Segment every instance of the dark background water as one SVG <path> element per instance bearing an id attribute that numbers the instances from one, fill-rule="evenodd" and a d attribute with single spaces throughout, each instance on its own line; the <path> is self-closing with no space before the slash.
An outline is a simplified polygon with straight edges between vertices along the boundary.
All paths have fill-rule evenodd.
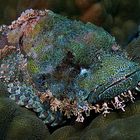
<path id="1" fill-rule="evenodd" d="M 140 21 L 140 0 L 0 0 L 0 24 L 9 24 L 18 17 L 21 13 L 23 11 L 27 9 L 33 8 L 34 9 L 49 9 L 55 12 L 69 17 L 69 18 L 81 20 L 84 22 L 91 22 L 99 26 L 103 27 L 109 32 L 117 38 L 115 39 L 119 42 L 117 43 L 124 45 L 135 36 L 138 30 L 138 26 Z"/>

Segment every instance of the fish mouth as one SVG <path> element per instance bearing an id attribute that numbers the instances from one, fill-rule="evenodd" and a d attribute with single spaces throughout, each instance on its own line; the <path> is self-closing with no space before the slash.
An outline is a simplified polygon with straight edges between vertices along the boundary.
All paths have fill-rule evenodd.
<path id="1" fill-rule="evenodd" d="M 137 97 L 139 97 L 138 93 L 140 93 L 140 69 L 138 69 L 128 74 L 121 78 L 119 78 L 113 82 L 108 86 L 105 88 L 99 93 L 97 90 L 100 91 L 101 88 L 103 88 L 103 86 L 98 87 L 98 88 L 96 91 L 96 92 L 93 91 L 88 98 L 89 103 L 90 103 L 95 106 L 95 112 L 100 112 L 105 116 L 112 110 L 114 109 L 112 108 L 118 109 L 122 109 L 120 110 L 125 111 L 126 102 L 130 101 L 134 103 L 135 100 L 137 100 Z M 135 95 L 137 95 L 136 98 L 135 97 Z"/>
<path id="2" fill-rule="evenodd" d="M 105 89 L 102 93 L 106 91 L 106 90 L 119 84 L 130 79 L 132 77 L 137 73 L 140 72 L 140 68 L 139 70 L 137 70 L 131 73 L 126 75 L 126 76 L 120 78 L 115 81 Z"/>
<path id="3" fill-rule="evenodd" d="M 89 97 L 88 95 L 88 99 L 90 103 L 96 103 L 100 102 L 109 101 L 113 99 L 113 98 L 129 91 L 129 90 L 136 89 L 140 91 L 140 69 L 138 69 L 130 73 L 125 75 L 125 76 L 118 78 L 112 82 L 110 83 L 105 84 L 107 85 L 102 85 L 95 89 L 91 91 L 91 93 Z M 139 82 L 139 87 L 138 85 Z"/>
<path id="4" fill-rule="evenodd" d="M 139 77 L 140 79 L 140 69 L 138 69 L 131 73 L 126 75 L 125 76 L 118 79 L 113 82 L 108 86 L 101 92 L 100 92 L 99 96 L 99 100 L 103 100 L 110 99 L 123 93 L 129 91 L 127 90 L 131 90 L 135 88 L 139 89 L 138 88 L 137 86 L 140 80 Z"/>

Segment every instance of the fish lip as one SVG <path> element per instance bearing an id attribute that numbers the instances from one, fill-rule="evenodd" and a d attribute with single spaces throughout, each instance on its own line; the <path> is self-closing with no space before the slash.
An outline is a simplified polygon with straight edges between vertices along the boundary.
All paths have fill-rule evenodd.
<path id="1" fill-rule="evenodd" d="M 110 88 L 111 88 L 119 84 L 123 81 L 126 80 L 126 81 L 138 72 L 140 72 L 140 69 L 139 69 L 135 70 L 135 71 L 131 73 L 126 75 L 118 80 L 117 80 L 105 88 L 100 94 L 104 93 L 104 92 Z"/>
<path id="2" fill-rule="evenodd" d="M 137 68 L 137 69 L 130 73 L 126 75 L 125 75 L 121 78 L 118 79 L 120 80 L 115 80 L 115 82 L 111 82 L 106 84 L 107 85 L 100 85 L 99 87 L 92 90 L 87 98 L 90 103 L 96 103 L 101 102 L 106 100 L 106 101 L 110 100 L 116 96 L 118 96 L 120 94 L 129 90 L 131 90 L 136 87 L 138 83 L 140 80 L 136 79 L 136 83 L 133 83 L 134 81 L 135 75 L 140 78 L 140 74 L 138 75 L 136 74 L 140 73 L 140 68 Z M 132 80 L 132 84 L 131 84 L 127 87 L 124 89 L 125 88 L 120 88 L 119 92 L 118 90 L 116 91 L 112 91 L 112 89 L 116 89 L 118 84 L 118 86 L 122 83 L 120 82 L 125 82 L 123 81 L 127 82 L 128 79 L 129 81 L 131 77 Z M 105 86 L 108 85 L 110 86 Z M 134 88 L 131 88 L 132 87 Z"/>

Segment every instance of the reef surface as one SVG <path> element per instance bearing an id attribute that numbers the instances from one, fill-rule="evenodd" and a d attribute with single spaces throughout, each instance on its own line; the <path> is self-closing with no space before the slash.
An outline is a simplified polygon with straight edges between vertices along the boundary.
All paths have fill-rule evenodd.
<path id="1" fill-rule="evenodd" d="M 140 127 L 140 100 L 134 102 L 136 103 L 132 104 L 129 104 L 127 107 L 125 112 L 120 111 L 118 112 L 112 112 L 108 115 L 105 117 L 101 114 L 90 122 L 90 123 L 87 127 L 83 127 L 83 123 L 79 124 L 79 123 L 72 125 L 68 125 L 60 128 L 55 131 L 51 134 L 50 133 L 44 123 L 39 119 L 37 117 L 33 112 L 21 107 L 20 107 L 10 99 L 8 98 L 8 94 L 2 87 L 0 90 L 0 139 L 3 140 L 13 140 L 11 139 L 20 140 L 29 140 L 27 139 L 34 140 L 102 140 L 106 139 L 107 140 L 116 140 L 120 139 L 127 140 L 139 140 L 140 138 L 139 134 L 140 132 L 139 125 Z"/>

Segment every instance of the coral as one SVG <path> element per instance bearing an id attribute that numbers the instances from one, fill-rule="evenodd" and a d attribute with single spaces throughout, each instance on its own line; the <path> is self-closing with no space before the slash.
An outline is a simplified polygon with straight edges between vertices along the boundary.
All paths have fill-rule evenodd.
<path id="1" fill-rule="evenodd" d="M 66 126 L 64 127 L 63 127 L 52 133 L 54 134 L 51 134 L 50 139 L 51 140 L 55 139 L 62 140 L 66 140 L 70 137 L 72 137 L 70 136 L 74 134 L 79 131 L 74 128 L 75 127 L 70 126 Z M 62 132 L 65 132 L 65 134 L 62 134 Z"/>
<path id="2" fill-rule="evenodd" d="M 139 131 L 140 119 L 140 101 L 136 101 L 135 104 L 132 104 L 128 106 L 125 112 L 115 112 L 109 113 L 111 114 L 106 117 L 102 117 L 104 116 L 100 115 L 94 119 L 92 121 L 86 128 L 77 128 L 74 126 L 65 126 L 55 131 L 51 134 L 50 139 L 57 140 L 62 140 L 60 139 L 67 140 L 98 140 L 111 139 L 116 140 L 121 139 L 128 140 L 135 139 L 139 139 L 140 137 L 139 138 L 140 129 Z"/>
<path id="3" fill-rule="evenodd" d="M 93 139 L 95 138 L 100 140 L 104 139 L 104 136 L 107 139 L 139 139 L 139 134 L 138 136 L 139 130 L 139 125 L 140 121 L 139 116 L 139 108 L 136 109 L 138 109 L 132 116 L 130 115 L 131 113 L 128 115 L 124 118 L 121 116 L 117 117 L 117 116 L 117 114 L 111 115 L 110 118 L 109 117 L 107 121 L 106 118 L 104 123 L 103 120 L 105 120 L 101 117 L 99 121 L 98 118 L 94 120 L 92 121 L 94 122 L 89 125 L 93 124 L 92 125 L 92 127 L 87 128 L 87 132 L 85 134 L 82 139 Z M 134 105 L 131 109 L 136 108 L 139 103 L 138 101 L 138 104 Z M 96 126 L 97 123 L 100 126 Z M 136 128 L 137 128 L 137 130 L 133 130 Z M 134 112 L 132 109 L 131 111 Z M 116 117 L 114 117 L 115 115 L 116 115 Z M 126 112 L 127 114 L 127 111 Z M 112 119 L 114 120 L 111 120 Z M 136 122 L 138 123 L 135 123 Z"/>
<path id="4" fill-rule="evenodd" d="M 32 139 L 45 140 L 49 139 L 50 140 L 80 140 L 84 139 L 89 140 L 93 140 L 97 139 L 101 140 L 105 138 L 108 139 L 139 139 L 139 135 L 140 115 L 140 101 L 137 101 L 133 104 L 129 104 L 125 112 L 115 112 L 109 113 L 111 114 L 106 117 L 102 117 L 104 116 L 100 115 L 94 119 L 92 121 L 86 128 L 82 128 L 75 126 L 79 124 L 65 126 L 56 130 L 50 135 L 48 131 L 46 126 L 37 118 L 36 117 L 34 113 L 18 106 L 12 101 L 6 97 L 4 92 L 2 93 L 1 91 L 0 95 L 4 94 L 3 95 L 3 97 L 0 97 L 0 138 L 4 140 L 13 139 Z"/>
<path id="5" fill-rule="evenodd" d="M 0 80 L 5 83 L 10 98 L 20 105 L 33 110 L 44 123 L 54 126 L 65 122 L 65 115 L 68 119 L 72 116 L 77 116 L 76 121 L 83 122 L 85 118 L 84 115 L 89 117 L 91 109 L 98 113 L 102 113 L 105 117 L 113 108 L 117 109 L 121 109 L 124 111 L 125 103 L 129 100 L 134 101 L 134 89 L 139 90 L 139 84 L 137 87 L 140 77 L 139 64 L 129 60 L 126 54 L 119 47 L 112 36 L 102 28 L 89 23 L 85 24 L 78 21 L 72 21 L 51 11 L 47 10 L 42 11 L 29 9 L 23 12 L 19 18 L 10 25 L 8 26 L 5 34 L 8 42 L 0 51 L 5 53 L 1 60 L 0 73 Z M 12 54 L 7 53 L 7 46 L 10 48 L 11 44 L 16 47 Z"/>
<path id="6" fill-rule="evenodd" d="M 115 27 L 111 29 L 112 35 L 114 35 L 116 37 L 116 41 L 122 44 L 124 43 L 124 40 L 125 36 L 123 31 L 118 27 Z"/>
<path id="7" fill-rule="evenodd" d="M 105 21 L 107 14 L 106 10 L 103 4 L 99 3 L 96 3 L 92 5 L 80 18 L 82 21 L 86 21 L 91 22 L 97 25 L 100 25 Z"/>
<path id="8" fill-rule="evenodd" d="M 15 117 L 14 118 L 10 124 L 8 128 L 7 133 L 6 139 L 22 139 L 20 140 L 29 139 L 37 139 L 44 140 L 42 139 L 46 138 L 47 134 L 47 128 L 41 124 L 41 121 L 37 120 L 36 117 L 29 115 L 22 115 L 24 114 L 20 115 Z"/>
<path id="9" fill-rule="evenodd" d="M 11 100 L 9 98 L 5 97 L 6 93 L 1 91 L 0 90 L 0 95 L 2 95 L 4 96 L 0 96 L 0 138 L 1 140 L 18 139 L 24 140 L 27 139 L 36 139 L 41 140 L 46 139 L 49 135 L 47 128 L 41 120 L 39 120 L 33 112 L 29 111 L 18 106 Z"/>

